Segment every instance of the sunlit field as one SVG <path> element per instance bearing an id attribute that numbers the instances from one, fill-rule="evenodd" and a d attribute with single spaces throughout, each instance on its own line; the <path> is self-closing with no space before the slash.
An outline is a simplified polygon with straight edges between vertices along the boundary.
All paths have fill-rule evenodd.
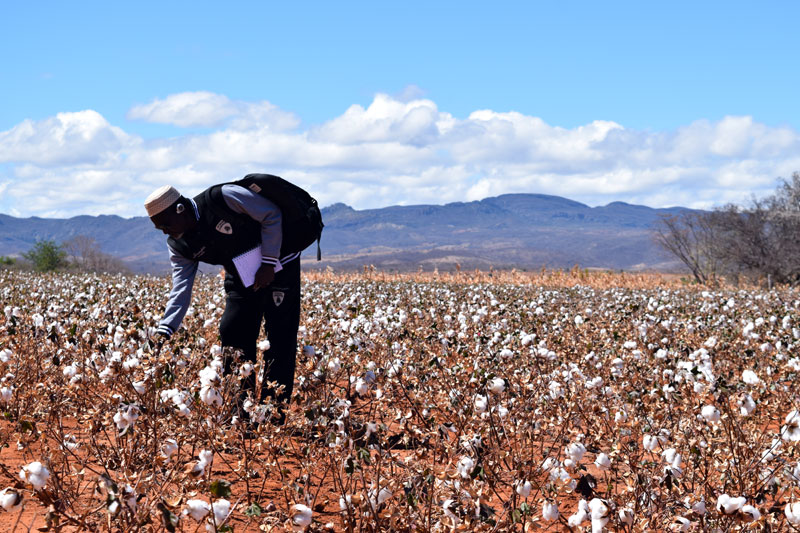
<path id="1" fill-rule="evenodd" d="M 150 341 L 171 287 L 168 278 L 0 272 L 0 490 L 0 531 L 105 531 L 570 531 L 791 531 L 800 528 L 800 384 L 800 296 L 790 289 L 708 289 L 687 285 L 677 276 L 572 272 L 469 272 L 393 275 L 367 270 L 358 274 L 309 273 L 305 277 L 295 390 L 285 425 L 274 425 L 272 405 L 245 404 L 249 417 L 262 422 L 254 432 L 246 428 L 232 407 L 241 378 L 261 368 L 235 362 L 231 374 L 222 375 L 222 359 L 237 355 L 219 347 L 217 329 L 225 300 L 220 277 L 198 277 L 185 326 L 158 352 Z"/>

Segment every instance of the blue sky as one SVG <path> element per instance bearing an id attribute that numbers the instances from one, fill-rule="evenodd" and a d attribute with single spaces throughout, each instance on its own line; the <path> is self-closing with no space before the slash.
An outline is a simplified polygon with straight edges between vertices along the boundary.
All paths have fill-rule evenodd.
<path id="1" fill-rule="evenodd" d="M 385 2 L 119 2 L 17 2 L 3 5 L 0 20 L 0 211 L 17 215 L 66 216 L 82 213 L 140 214 L 141 196 L 168 179 L 191 193 L 252 170 L 279 172 L 318 193 L 324 205 L 338 200 L 362 208 L 393 204 L 468 200 L 506 192 L 555 193 L 594 205 L 616 200 L 662 205 L 713 206 L 773 189 L 777 178 L 800 169 L 797 153 L 800 119 L 796 97 L 800 73 L 796 21 L 800 19 L 800 2 Z M 61 179 L 83 193 L 42 199 L 39 191 Z M 249 154 L 230 155 L 250 140 Z M 209 118 L 208 107 L 228 109 Z"/>

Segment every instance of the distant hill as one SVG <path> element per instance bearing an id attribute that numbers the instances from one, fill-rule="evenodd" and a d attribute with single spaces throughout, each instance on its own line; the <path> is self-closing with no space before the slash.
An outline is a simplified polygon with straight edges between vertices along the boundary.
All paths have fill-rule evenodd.
<path id="1" fill-rule="evenodd" d="M 676 270 L 681 267 L 652 241 L 652 227 L 660 215 L 678 213 L 685 208 L 656 209 L 618 202 L 595 208 L 561 197 L 537 194 L 509 194 L 472 202 L 459 202 L 442 205 L 393 206 L 378 209 L 356 210 L 340 202 L 322 209 L 325 226 L 322 239 L 323 262 L 317 263 L 311 249 L 304 254 L 304 268 L 358 269 L 367 263 L 386 270 L 432 270 L 436 265 L 442 270 L 452 270 L 457 262 L 463 268 L 512 268 L 527 269 L 573 267 L 634 270 Z M 123 260 L 136 272 L 166 273 L 169 268 L 164 235 L 155 229 L 147 217 L 122 218 L 117 216 L 79 216 L 67 219 L 17 218 L 0 214 L 0 255 L 17 256 L 26 251 L 38 240 L 50 239 L 60 243 L 80 234 L 94 238 L 105 252 Z"/>

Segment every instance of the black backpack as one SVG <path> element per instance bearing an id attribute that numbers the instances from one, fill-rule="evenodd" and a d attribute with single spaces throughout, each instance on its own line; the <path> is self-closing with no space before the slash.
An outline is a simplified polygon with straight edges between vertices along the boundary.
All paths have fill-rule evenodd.
<path id="1" fill-rule="evenodd" d="M 317 242 L 317 261 L 321 260 L 320 238 L 324 226 L 317 201 L 301 188 L 277 176 L 266 174 L 248 174 L 243 178 L 230 184 L 241 186 L 264 197 L 278 206 L 282 213 L 282 253 L 291 253 L 303 251 L 315 241 Z"/>

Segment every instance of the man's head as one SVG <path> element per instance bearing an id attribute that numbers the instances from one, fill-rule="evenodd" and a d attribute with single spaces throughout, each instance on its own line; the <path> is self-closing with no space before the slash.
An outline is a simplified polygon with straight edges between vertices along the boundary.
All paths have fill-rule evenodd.
<path id="1" fill-rule="evenodd" d="M 163 186 L 156 190 L 146 199 L 144 204 L 150 218 L 157 229 L 174 238 L 179 238 L 187 231 L 193 228 L 196 224 L 194 213 L 190 207 L 188 199 L 184 198 L 173 186 Z"/>

